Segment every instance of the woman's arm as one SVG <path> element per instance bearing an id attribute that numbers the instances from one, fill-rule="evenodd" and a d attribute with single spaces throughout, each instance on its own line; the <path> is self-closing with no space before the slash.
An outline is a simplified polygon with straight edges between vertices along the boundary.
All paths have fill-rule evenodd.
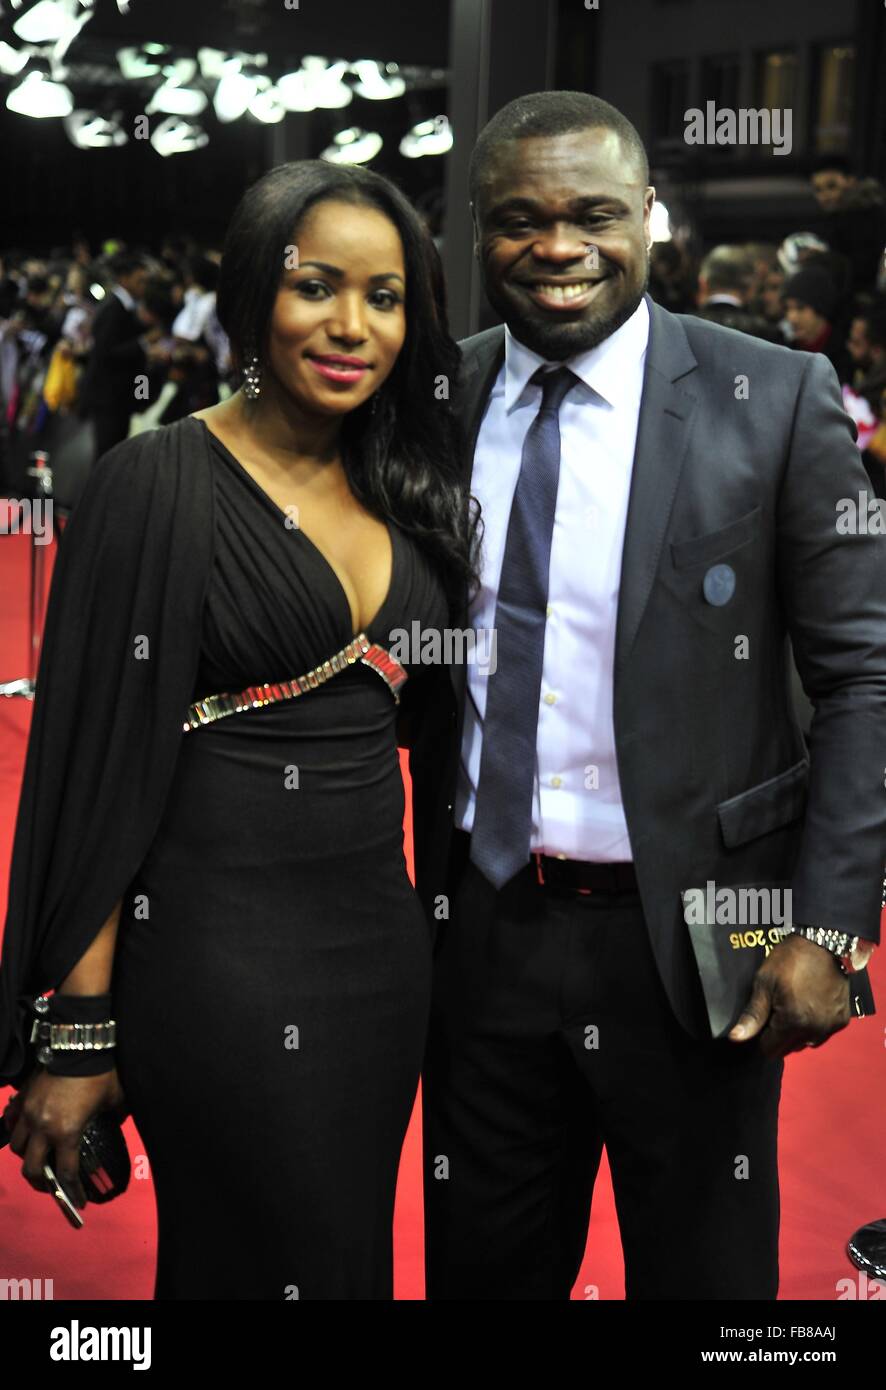
<path id="1" fill-rule="evenodd" d="M 90 945 L 59 987 L 59 993 L 70 995 L 98 995 L 108 993 L 110 989 L 114 953 L 122 903 L 120 899 Z"/>
<path id="2" fill-rule="evenodd" d="M 23 1158 L 22 1174 L 37 1191 L 47 1190 L 42 1168 L 50 1149 L 54 1152 L 56 1174 L 77 1205 L 83 1207 L 86 1201 L 79 1174 L 79 1150 L 81 1134 L 88 1120 L 101 1109 L 122 1109 L 125 1099 L 115 1067 L 95 1076 L 75 1077 L 55 1076 L 39 1068 L 6 1107 L 4 1119 L 11 1134 L 10 1151 Z M 122 903 L 120 899 L 87 949 L 59 987 L 59 994 L 88 996 L 105 994 L 110 991 L 114 953 Z"/>

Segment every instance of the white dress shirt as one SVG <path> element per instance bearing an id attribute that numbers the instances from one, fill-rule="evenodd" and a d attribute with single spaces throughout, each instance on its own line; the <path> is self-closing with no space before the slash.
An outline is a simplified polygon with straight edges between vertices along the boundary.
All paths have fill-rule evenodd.
<path id="1" fill-rule="evenodd" d="M 533 794 L 531 850 L 584 861 L 613 862 L 632 860 L 617 771 L 613 722 L 614 647 L 621 562 L 649 328 L 649 315 L 645 299 L 623 326 L 595 348 L 565 362 L 580 380 L 564 398 L 559 413 L 561 456 L 551 556 Z M 529 381 L 539 366 L 551 365 L 515 338 L 505 327 L 505 358 L 487 403 L 476 445 L 471 490 L 481 503 L 484 527 L 480 590 L 469 611 L 474 629 L 492 630 L 508 524 L 526 434 L 540 407 L 541 385 Z M 473 825 L 488 681 L 496 677 L 480 663 L 468 663 L 464 730 L 455 807 L 456 825 L 469 832 Z"/>
<path id="2" fill-rule="evenodd" d="M 112 286 L 112 292 L 130 313 L 136 309 L 136 301 L 129 291 L 119 283 Z"/>
<path id="3" fill-rule="evenodd" d="M 215 309 L 216 297 L 214 292 L 204 290 L 197 286 L 190 286 L 184 292 L 182 306 L 172 324 L 172 335 L 195 343 L 203 336 L 206 326 Z"/>
<path id="4" fill-rule="evenodd" d="M 185 291 L 183 305 L 172 325 L 172 335 L 194 342 L 203 341 L 212 353 L 218 370 L 224 375 L 230 365 L 230 352 L 229 341 L 217 318 L 215 291 L 205 291 L 196 286 L 191 286 Z"/>

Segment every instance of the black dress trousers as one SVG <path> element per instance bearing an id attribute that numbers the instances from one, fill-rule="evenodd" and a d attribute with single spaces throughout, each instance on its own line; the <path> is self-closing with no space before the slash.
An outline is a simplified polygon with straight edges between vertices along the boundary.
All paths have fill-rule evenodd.
<path id="1" fill-rule="evenodd" d="M 778 1285 L 777 1117 L 784 1061 L 763 1057 L 757 1041 L 694 1040 L 675 1019 L 661 984 L 638 894 L 557 895 L 538 883 L 530 866 L 497 894 L 461 851 L 462 865 L 453 878 L 450 920 L 439 925 L 430 1031 L 423 1077 L 427 1299 L 569 1299 L 585 1250 L 594 1183 L 604 1144 L 610 1165 L 625 1262 L 627 1299 L 775 1299 Z M 579 1299 L 596 1296 L 590 1287 L 576 1291 Z"/>

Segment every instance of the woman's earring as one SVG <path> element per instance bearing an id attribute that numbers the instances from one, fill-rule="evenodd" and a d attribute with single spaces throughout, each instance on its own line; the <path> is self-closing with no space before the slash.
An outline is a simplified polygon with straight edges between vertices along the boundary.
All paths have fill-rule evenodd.
<path id="1" fill-rule="evenodd" d="M 379 392 L 377 390 L 371 398 L 370 414 L 375 415 L 377 411 L 379 402 Z"/>
<path id="2" fill-rule="evenodd" d="M 255 400 L 260 394 L 260 380 L 261 374 L 258 356 L 253 356 L 247 363 L 244 372 L 243 390 L 246 397 L 251 400 Z"/>

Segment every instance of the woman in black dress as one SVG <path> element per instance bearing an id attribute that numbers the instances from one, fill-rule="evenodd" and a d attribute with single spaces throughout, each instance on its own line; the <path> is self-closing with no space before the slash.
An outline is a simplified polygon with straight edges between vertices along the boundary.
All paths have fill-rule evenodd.
<path id="1" fill-rule="evenodd" d="M 400 1151 L 417 1088 L 429 1003 L 432 932 L 407 877 L 403 851 L 403 790 L 397 751 L 397 718 L 439 674 L 410 667 L 399 706 L 396 670 L 358 659 L 361 647 L 390 648 L 394 629 L 442 628 L 473 569 L 473 526 L 459 482 L 458 438 L 440 382 L 454 378 L 458 352 L 448 335 L 436 252 L 407 201 L 378 175 L 307 161 L 275 168 L 246 193 L 227 233 L 217 311 L 247 379 L 234 397 L 144 438 L 119 445 L 101 460 L 62 543 L 47 622 L 32 735 L 17 833 L 4 961 L 6 1009 L 22 985 L 111 1000 L 118 1036 L 111 1070 L 75 1077 L 59 1058 L 32 1073 L 6 1114 L 26 1178 L 42 1189 L 41 1161 L 53 1146 L 58 1176 L 78 1193 L 75 1150 L 88 1117 L 124 1103 L 135 1119 L 152 1167 L 158 1211 L 157 1299 L 391 1299 L 392 1215 Z M 53 919 L 15 881 L 33 881 L 39 852 L 29 826 L 51 819 L 71 839 L 70 790 L 41 803 L 38 776 L 61 720 L 48 693 L 63 652 L 80 657 L 92 639 L 63 637 L 61 588 L 86 590 L 84 551 L 106 497 L 104 529 L 129 538 L 101 560 L 96 592 L 113 635 L 120 606 L 133 605 L 118 631 L 147 645 L 149 662 L 109 661 L 105 683 L 117 681 L 112 709 L 150 708 L 128 752 L 141 793 L 118 789 L 117 737 L 108 732 L 104 783 L 95 772 L 94 815 L 105 817 L 95 864 L 133 867 L 107 920 L 86 922 L 87 891 L 65 903 L 57 844 L 42 867 L 58 901 Z M 215 718 L 182 708 L 174 737 L 156 691 L 188 688 L 189 701 L 302 676 L 342 651 L 360 634 L 342 670 L 303 682 L 304 694 Z M 159 622 L 137 616 L 143 590 L 158 590 L 182 573 Z M 156 534 L 157 498 L 167 496 L 172 539 Z M 72 772 L 76 747 L 104 731 L 80 727 L 61 771 Z M 76 678 L 89 726 L 88 660 Z"/>

